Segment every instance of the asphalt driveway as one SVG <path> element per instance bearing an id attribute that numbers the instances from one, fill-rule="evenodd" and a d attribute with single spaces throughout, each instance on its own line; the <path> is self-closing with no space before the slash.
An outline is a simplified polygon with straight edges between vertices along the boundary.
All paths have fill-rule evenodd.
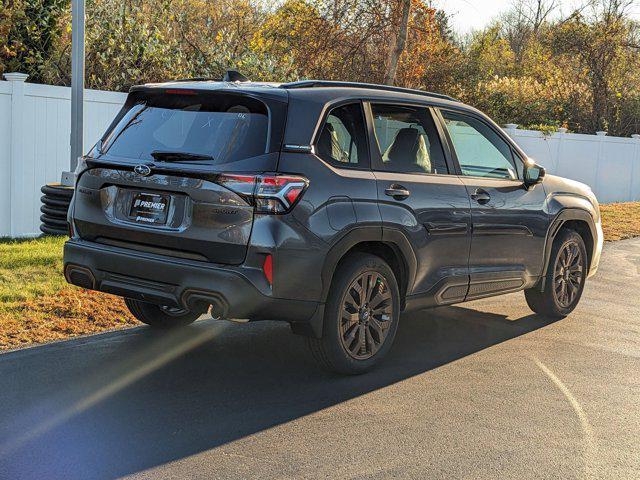
<path id="1" fill-rule="evenodd" d="M 180 332 L 160 334 L 141 328 L 83 338 L 0 355 L 0 479 L 115 478 L 313 478 L 640 478 L 640 238 L 606 245 L 600 272 L 588 285 L 579 308 L 569 318 L 553 323 L 531 314 L 521 293 L 403 316 L 391 357 L 377 371 L 350 379 L 326 374 L 315 367 L 301 338 L 289 334 L 287 326 L 272 322 L 243 325 L 206 320 Z"/>

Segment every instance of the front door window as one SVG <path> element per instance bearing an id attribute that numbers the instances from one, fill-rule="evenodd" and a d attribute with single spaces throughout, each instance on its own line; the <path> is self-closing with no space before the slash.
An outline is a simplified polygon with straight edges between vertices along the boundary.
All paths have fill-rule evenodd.
<path id="1" fill-rule="evenodd" d="M 460 167 L 463 175 L 468 176 L 511 179 L 515 180 L 522 177 L 522 167 L 521 162 L 515 162 L 511 147 L 493 130 L 483 122 L 473 117 L 455 112 L 443 111 L 442 114 L 457 156 Z"/>

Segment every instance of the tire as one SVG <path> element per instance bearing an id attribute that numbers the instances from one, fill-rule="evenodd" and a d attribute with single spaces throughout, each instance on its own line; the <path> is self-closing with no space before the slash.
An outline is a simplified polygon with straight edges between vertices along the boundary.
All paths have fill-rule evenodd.
<path id="1" fill-rule="evenodd" d="M 584 242 L 581 236 L 575 231 L 567 229 L 559 233 L 553 244 L 549 265 L 545 277 L 545 287 L 541 292 L 538 286 L 525 290 L 525 297 L 529 306 L 534 312 L 553 319 L 563 318 L 570 314 L 576 307 L 582 295 L 588 271 L 588 259 Z"/>
<path id="2" fill-rule="evenodd" d="M 125 298 L 125 303 L 132 315 L 140 321 L 154 328 L 163 329 L 169 329 L 183 327 L 193 323 L 201 314 L 185 310 L 172 309 L 146 302 Z"/>
<path id="3" fill-rule="evenodd" d="M 338 373 L 351 375 L 363 373 L 371 369 L 383 359 L 391 347 L 398 327 L 400 310 L 400 293 L 395 275 L 387 263 L 377 256 L 363 253 L 354 253 L 345 259 L 335 272 L 325 308 L 322 338 L 307 338 L 309 347 L 316 361 L 324 368 Z M 360 297 L 356 289 L 363 284 L 365 289 L 372 284 L 370 294 Z M 374 288 L 378 289 L 377 295 Z"/>

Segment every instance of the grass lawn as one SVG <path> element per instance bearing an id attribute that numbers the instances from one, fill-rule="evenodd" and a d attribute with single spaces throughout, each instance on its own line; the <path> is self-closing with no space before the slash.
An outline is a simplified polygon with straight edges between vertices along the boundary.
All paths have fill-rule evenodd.
<path id="1" fill-rule="evenodd" d="M 46 237 L 32 240 L 0 240 L 0 349 L 10 349 L 85 334 L 132 326 L 139 324 L 130 314 L 120 298 L 71 286 L 66 283 L 62 273 L 62 249 L 65 237 Z M 640 236 L 640 202 L 601 205 L 605 239 L 611 241 Z"/>
<path id="2" fill-rule="evenodd" d="M 62 273 L 62 247 L 66 237 L 47 237 L 31 240 L 0 240 L 0 349 L 8 349 L 86 334 L 139 324 L 129 313 L 121 299 L 113 296 L 84 290 L 67 284 Z"/>

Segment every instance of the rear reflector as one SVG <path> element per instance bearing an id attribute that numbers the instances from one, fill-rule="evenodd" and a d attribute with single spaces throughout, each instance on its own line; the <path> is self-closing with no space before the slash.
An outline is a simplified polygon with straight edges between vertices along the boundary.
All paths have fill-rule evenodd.
<path id="1" fill-rule="evenodd" d="M 223 174 L 218 177 L 217 182 L 241 195 L 254 205 L 256 213 L 280 214 L 289 212 L 302 196 L 309 183 L 306 178 L 299 176 L 272 174 L 255 175 L 237 174 Z"/>
<path id="2" fill-rule="evenodd" d="M 303 188 L 301 187 L 293 187 L 285 194 L 285 198 L 288 200 L 290 204 L 292 204 L 296 201 L 298 197 L 302 192 Z"/>
<path id="3" fill-rule="evenodd" d="M 273 282 L 273 265 L 272 256 L 271 254 L 267 254 L 264 261 L 263 266 L 263 270 L 265 277 L 269 283 L 271 286 Z"/>

